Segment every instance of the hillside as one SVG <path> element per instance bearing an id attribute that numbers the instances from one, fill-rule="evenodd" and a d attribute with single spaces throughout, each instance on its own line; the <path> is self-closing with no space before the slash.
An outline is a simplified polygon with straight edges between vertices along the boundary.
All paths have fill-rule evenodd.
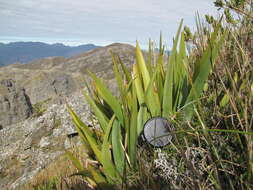
<path id="1" fill-rule="evenodd" d="M 125 44 L 114 44 L 101 48 L 97 48 L 78 55 L 69 58 L 59 57 L 50 57 L 34 61 L 27 64 L 15 64 L 0 68 L 0 79 L 12 79 L 18 82 L 21 86 L 25 88 L 26 92 L 30 98 L 31 101 L 34 105 L 36 102 L 43 101 L 54 96 L 63 96 L 72 92 L 79 88 L 82 84 L 81 80 L 87 70 L 89 70 L 106 79 L 109 80 L 113 78 L 113 72 L 110 51 L 117 53 L 127 65 L 133 63 L 134 57 L 134 49 L 132 46 Z"/>
<path id="2" fill-rule="evenodd" d="M 100 47 L 92 44 L 88 44 L 77 46 L 66 46 L 60 43 L 52 44 L 48 44 L 40 42 L 15 42 L 13 43 L 7 43 L 9 44 L 0 43 L 0 66 L 2 66 L 12 64 L 17 62 L 24 63 L 30 62 L 30 61 L 43 58 L 46 57 L 53 56 L 57 56 L 70 57 L 95 48 L 96 48 Z"/>

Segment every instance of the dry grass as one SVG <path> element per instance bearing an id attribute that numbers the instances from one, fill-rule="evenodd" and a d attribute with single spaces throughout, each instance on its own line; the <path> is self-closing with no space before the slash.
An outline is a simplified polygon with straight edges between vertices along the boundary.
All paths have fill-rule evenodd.
<path id="1" fill-rule="evenodd" d="M 66 155 L 63 155 L 49 165 L 48 167 L 44 169 L 33 178 L 31 182 L 21 187 L 20 186 L 20 190 L 68 190 L 87 190 L 91 188 L 87 185 L 87 184 L 82 178 L 78 176 L 74 176 L 70 177 L 72 174 L 77 173 L 77 169 L 73 166 L 72 162 L 68 159 Z M 83 156 L 83 152 L 77 147 L 73 147 L 75 148 L 72 148 L 77 156 L 80 157 L 84 158 Z"/>

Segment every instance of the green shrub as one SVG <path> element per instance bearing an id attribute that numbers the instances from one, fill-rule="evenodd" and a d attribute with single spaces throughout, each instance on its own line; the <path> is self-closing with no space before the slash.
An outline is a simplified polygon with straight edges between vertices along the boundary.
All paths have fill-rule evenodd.
<path id="1" fill-rule="evenodd" d="M 79 171 L 76 175 L 81 175 L 92 185 L 102 188 L 112 188 L 111 185 L 127 184 L 127 172 L 136 171 L 139 167 L 136 156 L 137 154 L 137 141 L 138 137 L 142 131 L 143 125 L 149 118 L 157 116 L 163 116 L 173 123 L 185 123 L 191 120 L 194 113 L 194 106 L 198 101 L 217 55 L 220 47 L 224 41 L 225 35 L 220 33 L 220 23 L 211 34 L 209 40 L 209 44 L 203 49 L 203 53 L 192 62 L 187 55 L 184 34 L 181 30 L 182 26 L 182 21 L 175 38 L 174 45 L 167 64 L 164 60 L 165 54 L 161 39 L 160 45 L 160 49 L 157 62 L 153 63 L 153 54 L 152 47 L 149 48 L 148 59 L 146 63 L 137 41 L 136 50 L 136 64 L 133 65 L 133 71 L 132 75 L 126 68 L 118 56 L 112 53 L 112 58 L 114 65 L 115 78 L 117 79 L 118 87 L 121 95 L 117 98 L 111 93 L 101 79 L 97 78 L 93 73 L 89 72 L 90 77 L 93 79 L 93 86 L 88 87 L 90 94 L 84 94 L 99 123 L 100 129 L 92 129 L 82 122 L 69 106 L 69 110 L 85 148 L 88 152 L 89 157 L 93 160 L 98 162 L 98 164 L 85 166 L 69 152 L 67 153 Z"/>
<path id="2" fill-rule="evenodd" d="M 35 103 L 32 107 L 33 107 L 33 117 L 38 117 L 42 115 L 43 115 L 43 113 L 47 110 L 46 106 L 51 99 L 50 97 L 49 99 Z"/>

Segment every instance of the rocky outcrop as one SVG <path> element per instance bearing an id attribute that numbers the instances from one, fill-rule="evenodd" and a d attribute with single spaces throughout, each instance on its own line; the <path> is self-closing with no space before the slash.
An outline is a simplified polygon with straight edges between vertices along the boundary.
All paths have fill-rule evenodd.
<path id="1" fill-rule="evenodd" d="M 70 148 L 72 141 L 78 143 L 78 137 L 74 137 L 69 134 L 75 133 L 75 128 L 71 120 L 65 104 L 58 104 L 51 104 L 48 109 L 44 113 L 44 114 L 38 117 L 32 117 L 22 122 L 12 125 L 7 128 L 0 130 L 0 189 L 16 189 L 16 188 L 32 179 L 37 173 L 61 155 L 65 153 L 65 149 Z M 68 103 L 82 119 L 85 123 L 92 124 L 89 121 L 91 117 L 91 113 L 87 105 L 84 101 L 84 98 L 81 92 L 77 92 L 73 94 L 66 100 Z"/>
<path id="2" fill-rule="evenodd" d="M 0 81 L 0 128 L 3 128 L 8 125 L 12 124 L 17 123 L 29 117 L 32 113 L 32 106 L 29 98 L 25 92 L 24 88 L 22 88 L 14 81 L 10 79 L 8 79 Z"/>
<path id="3" fill-rule="evenodd" d="M 36 104 L 37 102 L 44 101 L 50 99 L 62 99 L 62 98 L 70 95 L 78 89 L 80 89 L 80 88 L 75 80 L 70 74 L 66 74 L 62 72 L 54 71 L 56 72 L 49 72 L 41 71 L 36 74 L 38 75 L 33 76 L 23 84 L 26 89 L 26 91 L 29 96 L 32 103 L 32 104 Z"/>

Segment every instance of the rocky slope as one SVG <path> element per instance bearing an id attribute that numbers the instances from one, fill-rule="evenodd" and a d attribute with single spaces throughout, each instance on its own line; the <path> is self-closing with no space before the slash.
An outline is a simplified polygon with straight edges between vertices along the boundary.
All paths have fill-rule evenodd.
<path id="1" fill-rule="evenodd" d="M 134 47 L 124 44 L 113 44 L 103 48 L 94 49 L 90 51 L 68 59 L 61 57 L 52 57 L 40 60 L 23 65 L 19 64 L 12 65 L 0 68 L 0 83 L 3 87 L 0 86 L 0 97 L 11 97 L 9 99 L 19 114 L 17 114 L 15 119 L 10 120 L 0 116 L 0 123 L 3 123 L 0 129 L 0 189 L 15 189 L 22 184 L 27 182 L 41 170 L 60 155 L 64 154 L 64 150 L 69 147 L 72 140 L 67 137 L 75 131 L 75 130 L 66 108 L 66 101 L 78 113 L 85 122 L 89 123 L 92 116 L 80 90 L 84 87 L 82 79 L 85 76 L 87 68 L 106 80 L 110 88 L 116 90 L 113 75 L 113 71 L 110 51 L 117 53 L 128 67 L 134 62 Z M 4 101 L 0 98 L 0 113 L 6 106 Z M 13 108 L 7 111 L 14 118 L 16 113 Z M 7 81 L 11 81 L 11 86 Z M 32 104 L 33 110 L 30 109 Z"/>

